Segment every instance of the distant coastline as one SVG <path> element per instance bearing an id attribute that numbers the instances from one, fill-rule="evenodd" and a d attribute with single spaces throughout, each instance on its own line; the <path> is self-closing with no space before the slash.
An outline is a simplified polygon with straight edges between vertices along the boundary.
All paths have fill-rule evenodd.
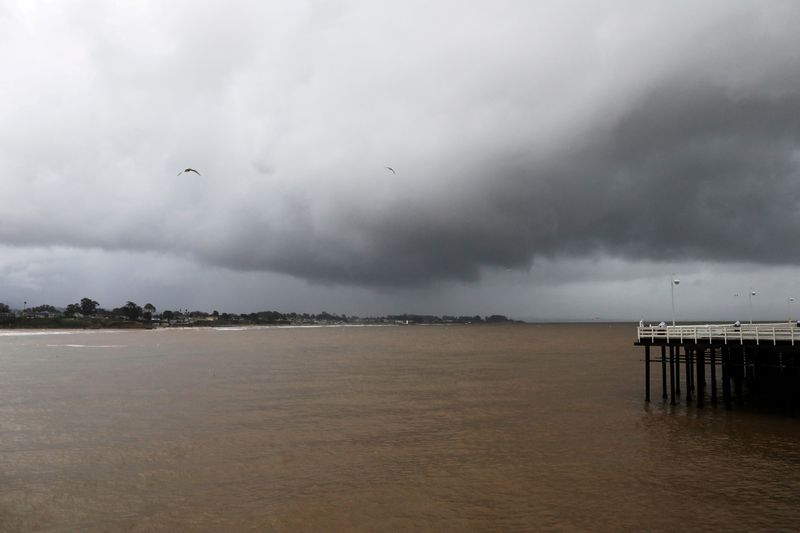
<path id="1" fill-rule="evenodd" d="M 510 319 L 503 315 L 476 316 L 464 316 L 407 314 L 364 317 L 332 314 L 325 312 L 317 314 L 299 313 L 284 313 L 270 311 L 242 314 L 194 311 L 167 311 L 160 313 L 123 313 L 98 310 L 92 316 L 77 312 L 67 313 L 61 310 L 33 311 L 9 311 L 0 313 L 0 329 L 148 329 L 178 327 L 213 327 L 262 326 L 267 325 L 282 326 L 357 325 L 421 325 L 444 324 L 510 324 L 524 322 Z"/>

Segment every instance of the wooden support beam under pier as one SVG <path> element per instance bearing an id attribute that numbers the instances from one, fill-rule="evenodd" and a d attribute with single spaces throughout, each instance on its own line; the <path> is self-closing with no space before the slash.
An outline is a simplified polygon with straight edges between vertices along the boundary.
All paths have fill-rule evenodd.
<path id="1" fill-rule="evenodd" d="M 675 396 L 676 390 L 675 381 L 676 383 L 675 369 L 676 365 L 675 358 L 675 347 L 670 345 L 669 350 L 670 386 L 670 405 L 676 405 Z"/>
<path id="2" fill-rule="evenodd" d="M 697 370 L 696 375 L 696 405 L 698 408 L 702 408 L 704 404 L 705 380 L 705 349 L 701 348 L 696 353 L 696 366 Z"/>
<path id="3" fill-rule="evenodd" d="M 662 344 L 661 349 L 661 356 L 662 378 L 662 399 L 665 400 L 667 399 L 667 389 L 666 358 L 666 346 Z"/>
<path id="4" fill-rule="evenodd" d="M 645 401 L 650 402 L 650 345 L 645 346 Z"/>
<path id="5" fill-rule="evenodd" d="M 687 402 L 692 401 L 692 393 L 694 389 L 692 381 L 692 348 L 686 345 L 684 346 L 685 360 L 686 391 L 686 398 Z"/>
<path id="6" fill-rule="evenodd" d="M 711 396 L 710 400 L 712 405 L 716 405 L 718 400 L 717 395 L 716 367 L 717 353 L 716 355 L 717 349 L 714 347 L 710 347 L 709 352 L 710 356 Z"/>

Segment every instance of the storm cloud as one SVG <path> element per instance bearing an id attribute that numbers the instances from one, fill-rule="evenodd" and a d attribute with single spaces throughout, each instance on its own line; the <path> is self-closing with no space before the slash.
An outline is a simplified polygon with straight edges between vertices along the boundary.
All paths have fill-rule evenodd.
<path id="1" fill-rule="evenodd" d="M 692 261 L 794 265 L 799 261 L 800 213 L 800 49 L 796 32 L 800 11 L 797 2 L 493 2 L 407 2 L 391 5 L 345 0 L 338 2 L 234 2 L 222 9 L 213 3 L 138 3 L 133 8 L 88 1 L 69 4 L 13 2 L 0 9 L 0 188 L 0 244 L 14 250 L 60 248 L 168 256 L 211 268 L 283 274 L 314 283 L 374 288 L 433 287 L 440 283 L 478 283 L 488 271 L 527 271 L 536 263 L 614 258 L 627 262 Z M 176 173 L 189 165 L 203 176 Z"/>

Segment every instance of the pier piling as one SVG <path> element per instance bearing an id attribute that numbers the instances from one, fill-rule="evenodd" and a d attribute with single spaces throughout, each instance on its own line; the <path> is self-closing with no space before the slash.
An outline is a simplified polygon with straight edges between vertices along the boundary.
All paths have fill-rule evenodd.
<path id="1" fill-rule="evenodd" d="M 684 346 L 685 367 L 686 391 L 686 401 L 691 403 L 692 399 L 693 384 L 691 380 L 692 378 L 692 350 L 689 346 Z"/>
<path id="2" fill-rule="evenodd" d="M 662 344 L 661 349 L 661 356 L 662 378 L 662 399 L 665 400 L 667 399 L 667 388 L 666 359 L 666 346 Z"/>
<path id="3" fill-rule="evenodd" d="M 670 371 L 670 405 L 676 405 L 675 399 L 676 389 L 675 382 L 676 384 L 675 366 L 676 368 L 675 359 L 675 347 L 670 345 L 669 349 L 669 353 L 670 359 L 669 363 Z"/>
<path id="4" fill-rule="evenodd" d="M 705 374 L 705 349 L 701 348 L 696 353 L 697 357 L 696 386 L 696 405 L 698 408 L 702 408 L 704 404 Z"/>
<path id="5" fill-rule="evenodd" d="M 645 401 L 650 402 L 650 345 L 645 346 Z"/>
<path id="6" fill-rule="evenodd" d="M 716 405 L 718 400 L 717 395 L 716 367 L 717 353 L 716 355 L 717 349 L 713 347 L 709 348 L 710 359 L 711 393 L 710 401 L 712 405 Z"/>

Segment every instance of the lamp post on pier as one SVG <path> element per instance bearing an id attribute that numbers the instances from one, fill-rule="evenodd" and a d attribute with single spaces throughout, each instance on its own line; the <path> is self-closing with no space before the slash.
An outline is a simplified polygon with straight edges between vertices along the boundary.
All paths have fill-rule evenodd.
<path id="1" fill-rule="evenodd" d="M 751 288 L 749 292 L 748 298 L 749 302 L 749 323 L 752 324 L 752 296 L 756 296 L 756 292 L 755 290 Z"/>
<path id="2" fill-rule="evenodd" d="M 675 277 L 675 274 L 672 274 L 670 281 L 671 292 L 672 314 L 672 325 L 675 326 L 675 307 L 674 290 L 675 286 L 679 285 L 680 280 Z"/>
<path id="3" fill-rule="evenodd" d="M 792 320 L 791 306 L 791 302 L 795 301 L 794 297 L 788 297 L 787 300 L 787 320 L 791 322 Z"/>

